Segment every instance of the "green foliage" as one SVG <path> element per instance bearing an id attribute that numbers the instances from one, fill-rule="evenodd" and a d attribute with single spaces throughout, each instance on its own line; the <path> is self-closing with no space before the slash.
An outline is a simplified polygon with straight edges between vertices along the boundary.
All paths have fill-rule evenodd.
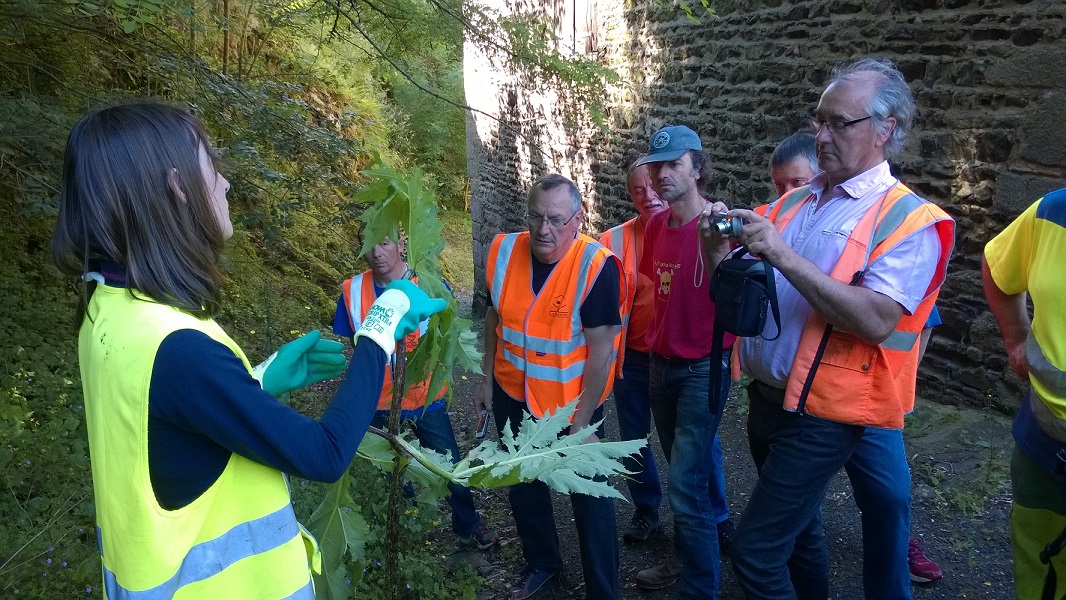
<path id="1" fill-rule="evenodd" d="M 595 496 L 625 499 L 622 495 L 604 479 L 608 476 L 627 473 L 621 463 L 621 458 L 637 453 L 647 443 L 645 439 L 591 443 L 583 443 L 596 429 L 599 423 L 592 423 L 574 433 L 561 435 L 570 425 L 570 418 L 576 408 L 574 403 L 559 409 L 549 417 L 535 421 L 526 414 L 516 437 L 505 427 L 500 445 L 484 442 L 473 450 L 455 468 L 454 473 L 459 480 L 466 478 L 471 486 L 490 488 L 508 486 L 523 481 L 540 480 L 560 493 L 580 493 Z"/>
<path id="2" fill-rule="evenodd" d="M 503 36 L 503 44 L 511 53 L 515 67 L 532 79 L 547 82 L 559 88 L 569 99 L 565 106 L 568 120 L 575 122 L 583 116 L 588 116 L 599 129 L 606 129 L 605 95 L 603 90 L 609 85 L 618 83 L 622 80 L 616 72 L 597 61 L 583 56 L 566 56 L 559 51 L 560 40 L 548 16 L 538 12 L 517 14 L 508 17 L 495 19 L 485 14 L 481 15 L 483 20 L 496 23 Z"/>
<path id="3" fill-rule="evenodd" d="M 35 598 L 86 595 L 86 588 L 98 589 L 99 574 L 93 523 L 93 504 L 80 380 L 74 355 L 76 340 L 72 325 L 74 304 L 72 291 L 48 270 L 42 254 L 25 252 L 47 239 L 38 216 L 20 217 L 17 206 L 0 198 L 0 210 L 10 225 L 0 231 L 0 252 L 9 262 L 0 273 L 0 284 L 6 292 L 0 296 L 0 386 L 0 521 L 6 525 L 0 528 L 0 596 Z"/>
<path id="4" fill-rule="evenodd" d="M 47 246 L 57 208 L 63 146 L 71 126 L 88 108 L 149 97 L 189 107 L 206 123 L 233 187 L 229 197 L 236 233 L 227 247 L 223 311 L 218 319 L 254 362 L 308 330 L 328 328 L 340 282 L 361 269 L 354 243 L 356 216 L 377 196 L 356 193 L 368 182 L 381 186 L 414 243 L 413 263 L 428 290 L 447 298 L 439 287 L 440 232 L 433 192 L 458 207 L 465 184 L 464 116 L 460 108 L 462 35 L 473 26 L 457 4 L 400 0 L 386 7 L 354 0 L 207 3 L 166 0 L 65 1 L 7 0 L 0 26 L 0 214 L 7 226 L 0 231 L 0 249 L 9 266 L 0 276 L 5 292 L 0 303 L 0 522 L 0 596 L 45 597 L 100 596 L 90 472 L 72 316 L 78 299 L 74 282 L 61 280 L 49 263 Z M 349 551 L 345 578 L 334 568 L 325 584 L 336 590 L 346 578 L 360 597 L 371 597 L 383 574 L 366 556 L 382 555 L 384 490 L 379 474 L 352 477 L 347 487 L 328 491 L 332 509 L 317 513 L 305 497 L 314 486 L 296 488 L 299 513 L 327 532 L 329 552 Z M 444 577 L 437 548 L 425 549 L 425 536 L 436 529 L 425 510 L 415 509 L 404 517 L 404 576 L 422 598 L 472 597 L 477 578 L 470 573 Z M 449 310 L 434 319 L 427 341 L 411 358 L 412 376 L 432 368 L 434 391 L 446 385 L 454 361 L 475 372 L 480 365 L 474 336 L 451 302 Z M 531 39 L 525 56 L 544 62 L 538 72 L 567 81 L 568 64 Z M 410 178 L 382 168 L 360 173 L 378 157 L 411 173 Z M 313 393 L 297 392 L 291 399 L 302 410 L 317 401 Z M 481 18 L 476 35 L 497 35 L 500 27 Z M 595 81 L 595 69 L 579 72 L 578 79 Z M 426 469 L 407 469 L 429 481 Z M 390 230 L 372 222 L 370 232 Z"/>
<path id="5" fill-rule="evenodd" d="M 316 594 L 319 598 L 338 600 L 349 598 L 380 598 L 384 596 L 385 575 L 382 563 L 386 545 L 385 512 L 387 504 L 387 477 L 366 460 L 355 460 L 347 476 L 333 485 L 314 484 L 302 481 L 293 487 L 297 512 L 306 512 L 319 501 L 308 527 L 317 538 L 323 551 L 323 576 L 315 578 Z M 415 497 L 406 500 L 401 515 L 401 535 L 400 580 L 404 584 L 407 597 L 431 600 L 453 600 L 459 598 L 473 598 L 483 581 L 468 565 L 449 573 L 446 563 L 447 556 L 454 551 L 455 543 L 449 527 L 441 521 L 437 509 L 439 496 L 418 485 Z M 369 435 L 364 438 L 363 449 L 369 443 L 389 443 L 376 436 Z"/>
<path id="6" fill-rule="evenodd" d="M 405 177 L 385 164 L 362 172 L 371 182 L 356 194 L 356 199 L 367 203 L 374 202 L 360 217 L 365 225 L 362 235 L 363 253 L 385 239 L 399 239 L 399 230 L 403 229 L 407 242 L 407 263 L 419 275 L 418 284 L 429 296 L 448 300 L 448 306 L 445 310 L 431 317 L 427 333 L 421 337 L 417 348 L 408 361 L 407 383 L 430 380 L 427 401 L 435 398 L 451 381 L 453 364 L 480 374 L 481 351 L 477 348 L 476 335 L 470 330 L 471 320 L 458 317 L 458 307 L 452 292 L 444 285 L 439 260 L 444 245 L 441 232 L 442 226 L 432 188 L 426 185 L 422 172 L 416 168 Z"/>
<path id="7" fill-rule="evenodd" d="M 505 430 L 501 444 L 491 440 L 484 441 L 457 464 L 452 464 L 446 455 L 422 447 L 412 436 L 390 434 L 373 428 L 360 444 L 357 463 L 369 464 L 386 474 L 395 473 L 397 460 L 402 461 L 400 472 L 406 480 L 419 483 L 419 501 L 433 507 L 446 492 L 448 483 L 484 488 L 498 488 L 538 479 L 561 493 L 579 493 L 625 499 L 605 478 L 626 473 L 620 458 L 639 452 L 646 440 L 615 441 L 584 444 L 599 424 L 594 423 L 572 434 L 562 435 L 570 427 L 570 419 L 576 407 L 571 403 L 542 420 L 524 419 L 516 436 Z M 349 517 L 358 508 L 345 488 L 350 484 L 359 486 L 361 501 L 366 502 L 366 481 L 355 466 L 350 482 L 342 481 L 330 487 L 315 510 L 310 529 L 319 540 L 323 553 L 323 577 L 316 579 L 316 587 L 330 600 L 347 598 L 348 586 L 343 584 L 343 575 L 351 572 L 351 565 L 364 566 L 369 564 L 368 556 L 383 556 L 364 549 L 364 540 L 373 539 L 383 520 L 380 514 L 360 522 Z M 420 571 L 408 569 L 412 555 L 406 552 L 400 557 L 403 576 L 420 597 L 438 597 L 430 591 L 437 588 L 416 586 L 409 580 Z M 410 534 L 411 523 L 404 523 L 399 530 Z M 366 527 L 365 533 L 357 529 L 361 525 Z M 350 580 L 359 582 L 358 574 Z M 410 516 L 410 508 L 403 513 Z"/>
<path id="8" fill-rule="evenodd" d="M 679 7 L 687 19 L 694 24 L 699 24 L 701 16 L 705 16 L 713 18 L 717 18 L 717 14 L 711 6 L 709 0 L 698 0 L 698 6 L 692 6 L 685 0 L 679 0 Z"/>
<path id="9" fill-rule="evenodd" d="M 594 496 L 626 499 L 606 481 L 607 476 L 627 474 L 621 462 L 622 458 L 637 453 L 647 443 L 645 439 L 583 443 L 598 427 L 599 423 L 592 423 L 573 433 L 563 434 L 569 427 L 576 405 L 572 403 L 537 421 L 526 414 L 516 435 L 505 429 L 500 443 L 487 439 L 470 451 L 464 459 L 453 465 L 444 455 L 424 449 L 415 440 L 374 430 L 370 432 L 388 439 L 392 446 L 367 435 L 358 453 L 380 469 L 391 472 L 396 454 L 413 459 L 405 475 L 430 487 L 431 493 L 441 494 L 448 483 L 488 489 L 511 486 L 518 483 L 539 480 L 561 493 L 580 493 Z"/>
<path id="10" fill-rule="evenodd" d="M 464 290 L 471 293 L 474 288 L 475 284 L 472 256 L 472 223 L 470 214 L 457 210 L 445 210 L 440 216 L 443 222 L 443 233 L 445 240 L 445 247 L 440 257 L 444 276 L 456 290 Z"/>
<path id="11" fill-rule="evenodd" d="M 370 528 L 349 492 L 349 480 L 343 476 L 339 481 L 325 486 L 326 494 L 322 503 L 315 509 L 307 526 L 319 542 L 323 558 L 322 573 L 314 577 L 317 596 L 327 598 L 348 598 L 348 585 L 345 581 L 347 572 L 344 559 L 349 551 L 355 563 L 365 563 L 366 536 Z"/>

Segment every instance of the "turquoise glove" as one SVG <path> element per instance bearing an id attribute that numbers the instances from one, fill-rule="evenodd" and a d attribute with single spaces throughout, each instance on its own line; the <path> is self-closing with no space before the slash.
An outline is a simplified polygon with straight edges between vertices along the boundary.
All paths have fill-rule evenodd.
<path id="1" fill-rule="evenodd" d="M 395 349 L 395 343 L 408 334 L 418 329 L 420 323 L 447 306 L 446 301 L 429 297 L 411 281 L 402 279 L 390 283 L 370 308 L 355 337 L 366 337 L 377 343 L 390 357 Z"/>
<path id="2" fill-rule="evenodd" d="M 343 353 L 344 344 L 336 341 L 322 340 L 320 331 L 314 330 L 295 340 L 284 345 L 262 363 L 253 368 L 253 376 L 260 382 L 263 389 L 275 396 L 281 395 L 314 383 L 339 376 L 345 369 L 347 360 Z"/>

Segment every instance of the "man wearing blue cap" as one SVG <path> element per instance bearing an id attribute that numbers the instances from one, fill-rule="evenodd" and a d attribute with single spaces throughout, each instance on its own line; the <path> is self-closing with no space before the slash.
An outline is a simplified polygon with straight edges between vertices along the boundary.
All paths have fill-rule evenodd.
<path id="1" fill-rule="evenodd" d="M 660 589 L 681 580 L 680 598 L 716 598 L 720 576 L 718 522 L 729 528 L 720 440 L 715 434 L 722 414 L 709 411 L 707 400 L 711 369 L 722 369 L 722 398 L 728 396 L 729 349 L 734 341 L 731 335 L 723 341 L 724 353 L 711 357 L 712 328 L 715 305 L 709 298 L 709 279 L 714 266 L 706 263 L 697 228 L 700 214 L 707 208 L 721 213 L 728 209 L 722 202 L 709 203 L 700 192 L 709 179 L 710 166 L 698 135 L 686 126 L 663 127 L 652 137 L 648 155 L 639 163 L 648 165 L 653 187 L 670 208 L 650 218 L 645 228 L 645 250 L 638 270 L 655 284 L 654 313 L 645 338 L 651 351 L 649 398 L 656 426 L 669 467 L 668 495 L 674 514 L 677 557 L 664 564 L 639 572 L 635 583 L 643 589 Z"/>

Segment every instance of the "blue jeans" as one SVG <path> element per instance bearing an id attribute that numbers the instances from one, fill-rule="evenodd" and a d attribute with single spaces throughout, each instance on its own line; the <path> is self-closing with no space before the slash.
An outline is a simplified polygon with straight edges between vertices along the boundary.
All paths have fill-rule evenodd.
<path id="1" fill-rule="evenodd" d="M 828 564 L 821 524 L 820 506 L 832 478 L 842 467 L 848 472 L 863 519 L 864 565 L 864 590 L 866 598 L 911 598 L 906 556 L 909 536 L 910 477 L 900 431 L 865 427 L 829 421 L 780 409 L 783 392 L 755 382 L 748 387 L 751 404 L 749 423 L 760 422 L 756 436 L 762 443 L 751 445 L 757 466 L 762 456 L 759 479 L 737 529 L 733 566 L 747 597 L 761 599 L 824 598 L 828 596 Z"/>
<path id="2" fill-rule="evenodd" d="M 854 491 L 856 503 L 862 514 L 863 566 L 863 583 L 865 599 L 899 599 L 912 597 L 908 559 L 910 531 L 910 472 L 906 457 L 902 430 L 865 427 L 861 441 L 844 467 Z"/>
<path id="3" fill-rule="evenodd" d="M 619 553 L 613 500 L 571 492 L 570 497 L 577 531 L 585 585 L 585 595 L 588 600 L 610 600 L 618 598 Z M 521 541 L 524 559 L 529 567 L 553 573 L 559 572 L 564 565 L 560 550 L 550 490 L 542 481 L 515 484 L 509 488 L 509 498 L 517 533 Z M 512 433 L 516 433 L 523 417 L 529 411 L 524 403 L 512 399 L 494 382 L 492 406 L 497 429 L 500 433 L 505 426 L 510 426 Z M 593 414 L 591 422 L 602 421 L 603 409 L 601 405 Z M 596 433 L 603 439 L 602 424 Z"/>
<path id="4" fill-rule="evenodd" d="M 459 463 L 460 453 L 447 410 L 441 408 L 424 412 L 416 419 L 411 420 L 416 437 L 422 446 L 442 453 L 449 454 L 453 463 Z M 449 494 L 447 501 L 452 510 L 452 530 L 459 538 L 469 538 L 482 524 L 481 518 L 476 511 L 472 494 L 469 488 L 455 484 L 448 484 Z M 388 411 L 377 411 L 372 421 L 373 426 L 381 428 L 387 423 Z"/>
<path id="5" fill-rule="evenodd" d="M 651 426 L 651 415 L 649 401 L 649 353 L 626 349 L 623 367 L 623 378 L 615 380 L 614 395 L 620 439 L 629 440 L 645 438 L 649 435 Z M 650 444 L 643 447 L 638 458 L 628 456 L 622 461 L 626 469 L 632 473 L 625 480 L 635 508 L 635 515 L 657 521 L 662 498 L 662 486 Z"/>
<path id="6" fill-rule="evenodd" d="M 790 579 L 798 600 L 827 600 L 829 593 L 829 568 L 822 524 L 820 505 L 814 517 L 796 536 L 793 549 L 787 563 Z M 783 418 L 783 390 L 771 390 L 755 381 L 748 385 L 749 410 L 747 420 L 747 432 L 750 452 L 759 475 L 770 451 L 770 446 L 781 433 L 787 420 Z"/>
<path id="7" fill-rule="evenodd" d="M 699 598 L 716 597 L 720 580 L 720 560 L 716 524 L 728 518 L 721 444 L 716 432 L 721 419 L 721 412 L 712 415 L 708 406 L 708 393 L 711 362 L 708 358 L 694 360 L 671 359 L 652 353 L 649 372 L 649 396 L 657 431 L 669 466 L 668 493 L 675 520 L 675 547 L 683 565 L 679 592 L 681 598 Z M 728 352 L 713 361 L 722 371 L 722 408 L 730 386 Z"/>

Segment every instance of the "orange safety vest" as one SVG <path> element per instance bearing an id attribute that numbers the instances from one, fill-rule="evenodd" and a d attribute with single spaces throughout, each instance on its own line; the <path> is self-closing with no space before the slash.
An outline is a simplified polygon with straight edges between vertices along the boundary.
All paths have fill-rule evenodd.
<path id="1" fill-rule="evenodd" d="M 357 332 L 362 321 L 366 318 L 371 306 L 377 297 L 375 293 L 372 273 L 368 270 L 342 283 L 342 293 L 347 307 L 352 330 Z M 424 381 L 408 384 L 408 390 L 402 401 L 402 410 L 407 411 L 422 410 L 427 404 L 427 398 L 430 382 L 428 379 Z M 393 389 L 391 365 L 386 364 L 382 390 L 377 409 L 386 411 L 391 409 Z M 417 331 L 409 334 L 405 337 L 405 343 L 408 354 L 414 352 L 420 338 L 428 329 L 428 321 L 423 321 Z M 446 385 L 436 399 L 443 397 L 447 390 Z M 417 283 L 417 276 L 411 280 Z"/>
<path id="2" fill-rule="evenodd" d="M 622 327 L 620 335 L 621 344 L 616 361 L 616 377 L 621 378 L 625 353 L 623 349 L 631 349 L 647 353 L 650 349 L 645 340 L 645 333 L 652 317 L 654 297 L 650 292 L 651 288 L 646 286 L 642 288 L 638 297 L 638 265 L 643 243 L 642 235 L 638 237 L 637 232 L 638 220 L 634 218 L 602 233 L 598 240 L 620 259 L 626 280 L 627 292 L 621 307 L 621 315 Z"/>
<path id="3" fill-rule="evenodd" d="M 913 410 L 918 356 L 918 340 L 943 283 L 954 240 L 954 221 L 938 206 L 917 196 L 902 183 L 898 183 L 859 220 L 849 237 L 844 250 L 829 276 L 848 285 L 858 271 L 864 271 L 903 240 L 930 225 L 935 226 L 941 248 L 939 262 L 924 298 L 912 314 L 902 316 L 893 332 L 878 345 L 871 345 L 851 334 L 833 329 L 806 398 L 801 406 L 802 391 L 827 324 L 817 312 L 813 312 L 805 325 L 787 384 L 784 406 L 787 410 L 805 412 L 831 421 L 886 428 L 903 428 L 903 416 Z M 816 197 L 804 186 L 775 203 L 755 210 L 773 222 L 779 231 L 783 231 L 800 210 Z"/>
<path id="4" fill-rule="evenodd" d="M 603 246 L 588 236 L 580 234 L 551 272 L 539 293 L 532 292 L 532 262 L 528 232 L 496 235 L 489 250 L 486 275 L 492 302 L 500 317 L 496 330 L 498 340 L 494 361 L 494 375 L 503 390 L 513 398 L 525 401 L 530 412 L 538 418 L 577 399 L 583 390 L 583 375 L 588 352 L 580 315 L 580 307 L 607 260 L 615 260 L 621 270 L 619 260 Z M 611 369 L 599 405 L 605 400 L 613 385 L 615 369 Z M 624 301 L 626 290 L 624 280 L 620 277 L 619 292 Z M 620 336 L 615 337 L 615 349 L 617 353 Z"/>

